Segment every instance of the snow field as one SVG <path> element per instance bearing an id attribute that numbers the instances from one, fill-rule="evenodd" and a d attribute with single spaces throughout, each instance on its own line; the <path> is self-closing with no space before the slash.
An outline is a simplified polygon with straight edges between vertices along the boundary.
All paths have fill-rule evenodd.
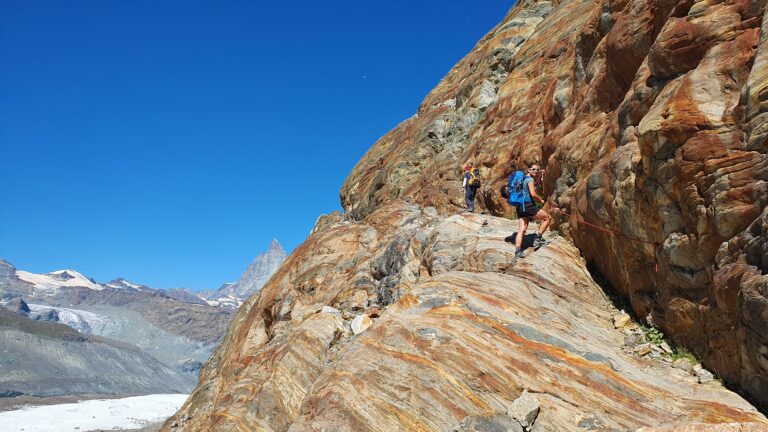
<path id="1" fill-rule="evenodd" d="M 189 396 L 185 394 L 156 394 L 151 395 L 114 399 L 90 400 L 73 403 L 25 408 L 0 413 L 0 430 L 11 432 L 44 432 L 85 431 L 97 429 L 115 430 L 124 429 L 141 428 L 149 423 L 163 421 L 175 413 Z"/>

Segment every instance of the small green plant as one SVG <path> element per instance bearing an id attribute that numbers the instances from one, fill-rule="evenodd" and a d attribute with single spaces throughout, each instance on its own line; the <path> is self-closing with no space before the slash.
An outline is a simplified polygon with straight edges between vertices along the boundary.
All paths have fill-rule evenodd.
<path id="1" fill-rule="evenodd" d="M 670 341 L 667 341 L 664 334 L 658 329 L 652 326 L 647 327 L 645 326 L 640 326 L 646 342 L 660 347 L 665 341 L 671 348 L 673 353 L 667 354 L 665 352 L 664 356 L 674 361 L 684 358 L 689 360 L 693 365 L 700 363 L 700 361 L 695 355 L 685 348 L 681 347 Z"/>
<path id="2" fill-rule="evenodd" d="M 664 341 L 664 335 L 661 331 L 654 327 L 646 328 L 648 327 L 642 327 L 643 332 L 645 336 L 646 341 L 655 345 L 661 345 Z"/>
<path id="3" fill-rule="evenodd" d="M 684 348 L 680 347 L 675 347 L 672 354 L 670 356 L 671 360 L 674 361 L 681 359 L 687 359 L 694 365 L 699 363 L 699 361 L 693 353 Z"/>

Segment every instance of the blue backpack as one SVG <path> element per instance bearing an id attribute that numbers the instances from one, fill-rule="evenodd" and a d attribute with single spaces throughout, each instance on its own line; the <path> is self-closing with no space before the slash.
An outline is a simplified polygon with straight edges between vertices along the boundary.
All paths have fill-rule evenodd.
<path id="1" fill-rule="evenodd" d="M 522 171 L 516 171 L 509 177 L 509 194 L 508 203 L 512 205 L 521 207 L 521 211 L 525 211 L 526 203 L 532 204 L 529 191 L 525 184 L 525 173 Z"/>

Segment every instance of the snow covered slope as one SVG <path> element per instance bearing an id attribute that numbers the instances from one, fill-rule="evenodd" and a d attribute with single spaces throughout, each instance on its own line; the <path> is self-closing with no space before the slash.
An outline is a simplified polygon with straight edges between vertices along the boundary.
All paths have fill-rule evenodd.
<path id="1" fill-rule="evenodd" d="M 102 290 L 106 288 L 102 285 L 97 283 L 91 279 L 74 270 L 60 270 L 44 274 L 38 274 L 17 270 L 15 275 L 23 281 L 33 284 L 36 289 L 53 290 L 69 287 L 83 287 L 95 290 Z"/>
<path id="2" fill-rule="evenodd" d="M 0 413 L 0 422 L 4 431 L 45 432 L 103 430 L 116 430 L 140 428 L 148 424 L 163 421 L 176 411 L 187 398 L 187 394 L 155 394 L 151 395 L 114 399 L 80 401 L 82 402 L 25 408 Z"/>

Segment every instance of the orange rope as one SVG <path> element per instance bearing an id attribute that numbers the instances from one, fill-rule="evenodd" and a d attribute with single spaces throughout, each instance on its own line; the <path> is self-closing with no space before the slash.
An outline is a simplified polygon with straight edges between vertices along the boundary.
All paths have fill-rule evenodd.
<path id="1" fill-rule="evenodd" d="M 662 242 L 654 241 L 649 241 L 631 237 L 619 231 L 609 229 L 598 226 L 578 217 L 573 216 L 567 212 L 558 208 L 554 208 L 554 210 L 574 219 L 583 224 L 603 232 L 626 239 L 632 242 L 653 245 L 654 249 L 655 270 L 658 274 L 659 268 L 659 264 L 656 252 L 657 248 L 662 245 Z"/>

